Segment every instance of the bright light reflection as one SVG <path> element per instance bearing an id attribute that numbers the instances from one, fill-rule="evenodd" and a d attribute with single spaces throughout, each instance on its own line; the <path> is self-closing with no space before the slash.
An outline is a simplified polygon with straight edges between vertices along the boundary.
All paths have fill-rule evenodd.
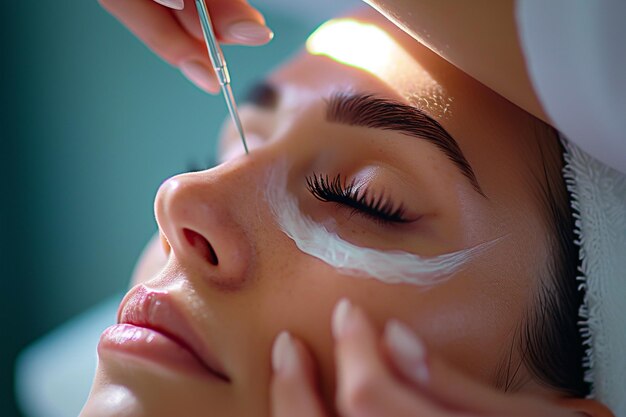
<path id="1" fill-rule="evenodd" d="M 363 70 L 374 75 L 412 103 L 417 106 L 438 115 L 446 113 L 451 99 L 446 98 L 441 87 L 419 63 L 410 55 L 386 32 L 374 24 L 361 22 L 348 18 L 330 20 L 323 24 L 311 34 L 306 43 L 306 49 L 310 54 L 326 56 L 340 63 Z"/>
<path id="2" fill-rule="evenodd" d="M 351 19 L 335 19 L 322 24 L 307 40 L 306 47 L 309 53 L 316 55 L 324 55 L 344 64 L 362 69 L 378 76 L 383 75 L 398 47 L 395 41 L 385 32 L 375 25 L 362 23 Z"/>

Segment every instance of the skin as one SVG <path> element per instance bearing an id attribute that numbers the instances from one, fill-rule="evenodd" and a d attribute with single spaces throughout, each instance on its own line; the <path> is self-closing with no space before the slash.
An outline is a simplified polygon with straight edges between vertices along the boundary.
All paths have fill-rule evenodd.
<path id="1" fill-rule="evenodd" d="M 193 377 L 153 363 L 112 354 L 100 356 L 96 378 L 82 416 L 122 415 L 133 416 L 187 415 L 246 416 L 326 415 L 357 416 L 409 415 L 432 416 L 473 415 L 576 415 L 611 416 L 610 412 L 592 400 L 569 399 L 535 381 L 522 364 L 518 376 L 518 391 L 504 395 L 495 388 L 512 346 L 517 346 L 516 331 L 528 308 L 548 253 L 542 210 L 536 192 L 542 169 L 536 119 L 435 55 L 375 12 L 363 12 L 356 17 L 383 27 L 429 75 L 428 84 L 406 72 L 415 102 L 408 102 L 383 79 L 320 56 L 303 53 L 269 77 L 283 92 L 276 111 L 243 106 L 241 114 L 253 149 L 249 156 L 242 155 L 236 134 L 226 123 L 221 142 L 226 162 L 210 170 L 174 176 L 161 185 L 154 202 L 161 238 L 152 242 L 137 266 L 134 282 L 159 291 L 169 291 L 231 378 L 230 384 Z M 262 197 L 267 170 L 286 158 L 291 168 L 288 174 L 289 190 L 299 199 L 301 210 L 317 220 L 335 219 L 343 238 L 362 245 L 381 249 L 399 249 L 426 256 L 447 253 L 505 235 L 497 246 L 446 283 L 428 289 L 407 285 L 391 285 L 344 275 L 302 252 L 278 229 Z M 472 166 L 486 197 L 481 196 L 447 158 L 431 144 L 397 133 L 325 122 L 325 98 L 337 90 L 369 93 L 410 104 L 432 102 L 434 90 L 450 105 L 445 114 L 423 107 L 454 136 Z M 313 170 L 352 177 L 371 166 L 378 168 L 370 186 L 421 216 L 416 224 L 385 226 L 333 204 L 316 201 L 305 188 L 304 179 Z M 394 317 L 419 336 L 428 352 L 429 384 L 419 384 L 404 375 L 383 328 Z M 291 373 L 271 372 L 270 355 L 274 338 L 285 329 L 292 335 L 296 360 Z M 331 332 L 332 307 L 344 296 L 354 305 L 343 331 Z M 211 244 L 220 264 L 209 264 L 198 246 L 190 245 L 183 235 L 183 227 L 197 232 Z M 512 366 L 517 367 L 520 355 L 513 347 Z"/>

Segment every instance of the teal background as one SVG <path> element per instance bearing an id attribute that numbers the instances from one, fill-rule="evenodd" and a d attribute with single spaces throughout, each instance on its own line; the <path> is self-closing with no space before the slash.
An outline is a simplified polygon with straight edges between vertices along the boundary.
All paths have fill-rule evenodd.
<path id="1" fill-rule="evenodd" d="M 148 238 L 156 231 L 151 205 L 157 188 L 166 177 L 185 171 L 189 164 L 205 164 L 212 158 L 217 128 L 227 112 L 221 97 L 211 97 L 197 89 L 175 70 L 162 62 L 93 1 L 70 1 L 4 2 L 0 27 L 2 62 L 0 77 L 3 104 L 0 113 L 0 176 L 0 320 L 0 416 L 20 415 L 14 401 L 13 373 L 14 359 L 19 350 L 51 329 L 108 296 L 125 291 L 134 262 Z M 266 13 L 268 23 L 278 34 L 269 46 L 261 48 L 226 47 L 235 93 L 241 96 L 247 86 L 298 47 L 318 22 L 289 19 L 274 13 Z"/>

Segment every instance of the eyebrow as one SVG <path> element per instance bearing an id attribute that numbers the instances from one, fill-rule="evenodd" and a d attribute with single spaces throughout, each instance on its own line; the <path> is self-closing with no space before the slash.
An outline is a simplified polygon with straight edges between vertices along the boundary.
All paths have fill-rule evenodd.
<path id="1" fill-rule="evenodd" d="M 327 101 L 326 114 L 327 122 L 398 132 L 431 143 L 439 150 L 454 164 L 470 183 L 475 191 L 486 198 L 485 194 L 482 189 L 472 168 L 457 142 L 439 122 L 420 109 L 391 99 L 377 97 L 371 94 L 337 92 L 331 95 Z M 259 82 L 250 89 L 247 95 L 246 101 L 256 106 L 269 110 L 276 109 L 279 99 L 279 88 L 267 82 Z"/>
<path id="2" fill-rule="evenodd" d="M 424 140 L 434 145 L 447 156 L 447 157 L 469 181 L 473 188 L 484 197 L 486 197 L 471 166 L 464 155 L 458 143 L 441 124 L 423 111 L 415 107 L 392 100 L 368 94 L 334 93 L 327 103 L 326 119 L 330 122 L 398 132 L 413 137 Z"/>

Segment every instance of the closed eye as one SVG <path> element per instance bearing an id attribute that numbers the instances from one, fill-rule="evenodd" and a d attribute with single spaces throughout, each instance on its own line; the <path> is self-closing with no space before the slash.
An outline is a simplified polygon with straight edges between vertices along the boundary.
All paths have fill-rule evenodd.
<path id="1" fill-rule="evenodd" d="M 354 180 L 349 182 L 342 178 L 340 174 L 332 178 L 328 175 L 324 175 L 314 173 L 306 177 L 307 188 L 312 195 L 319 200 L 325 202 L 333 202 L 352 209 L 354 213 L 363 215 L 381 223 L 410 223 L 419 219 L 407 217 L 405 206 L 402 204 L 396 204 L 389 198 L 382 194 L 376 195 L 368 190 L 366 186 L 357 186 Z"/>

